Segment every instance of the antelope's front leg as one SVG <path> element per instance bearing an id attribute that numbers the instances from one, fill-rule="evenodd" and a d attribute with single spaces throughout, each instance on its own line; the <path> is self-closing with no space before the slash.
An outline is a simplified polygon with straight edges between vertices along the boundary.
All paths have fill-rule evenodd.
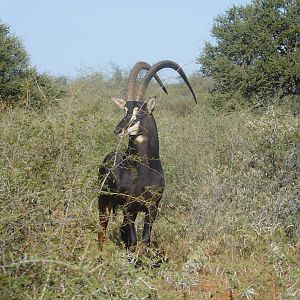
<path id="1" fill-rule="evenodd" d="M 99 248 L 102 249 L 106 236 L 106 230 L 108 225 L 110 213 L 111 213 L 112 206 L 110 201 L 105 198 L 107 197 L 103 196 L 99 196 L 99 220 L 100 226 L 98 234 Z"/>
<path id="2" fill-rule="evenodd" d="M 135 225 L 135 221 L 137 216 L 137 212 L 130 212 L 125 209 L 124 210 L 124 218 L 123 223 L 121 227 L 121 237 L 127 249 L 130 249 L 131 247 L 135 247 L 137 243 L 137 239 Z"/>
<path id="3" fill-rule="evenodd" d="M 147 208 L 144 221 L 144 226 L 142 236 L 142 240 L 146 245 L 150 246 L 151 231 L 152 229 L 153 223 L 157 215 L 158 209 L 156 205 L 151 205 L 148 207 Z"/>

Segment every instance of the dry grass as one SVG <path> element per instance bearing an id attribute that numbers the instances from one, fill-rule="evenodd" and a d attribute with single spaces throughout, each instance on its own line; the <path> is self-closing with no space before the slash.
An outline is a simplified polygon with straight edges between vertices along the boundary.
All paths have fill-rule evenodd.
<path id="1" fill-rule="evenodd" d="M 199 104 L 195 105 L 184 87 L 169 87 L 169 97 L 160 95 L 155 113 L 160 136 L 161 152 L 167 184 L 160 213 L 153 230 L 153 249 L 139 258 L 139 265 L 135 264 L 137 253 L 127 254 L 120 243 L 118 231 L 121 215 L 112 221 L 109 228 L 109 240 L 101 253 L 97 247 L 98 216 L 96 199 L 98 194 L 97 171 L 103 157 L 118 145 L 112 130 L 122 116 L 107 99 L 113 94 L 101 78 L 93 76 L 72 83 L 68 97 L 60 101 L 59 105 L 39 112 L 16 109 L 1 114 L 0 149 L 0 178 L 1 280 L 0 295 L 4 299 L 222 299 L 297 299 L 299 295 L 299 221 L 300 217 L 299 188 L 299 117 L 286 108 L 274 106 L 263 112 L 254 113 L 245 109 L 227 114 L 214 112 L 207 104 L 209 97 L 200 82 L 195 81 Z M 156 94 L 158 89 L 154 86 L 151 93 Z M 124 88 L 122 84 L 116 95 Z"/>

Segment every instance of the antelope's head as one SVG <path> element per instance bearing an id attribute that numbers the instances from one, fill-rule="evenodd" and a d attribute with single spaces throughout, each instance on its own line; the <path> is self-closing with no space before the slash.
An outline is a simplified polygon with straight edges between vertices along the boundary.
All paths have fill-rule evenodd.
<path id="1" fill-rule="evenodd" d="M 185 74 L 179 65 L 172 61 L 164 60 L 166 61 L 161 61 L 151 67 L 150 65 L 144 62 L 138 62 L 131 71 L 128 84 L 128 89 L 127 100 L 114 97 L 110 98 L 117 104 L 117 106 L 124 110 L 125 115 L 124 117 L 115 128 L 115 134 L 121 137 L 126 135 L 135 136 L 143 135 L 148 130 L 149 132 L 148 119 L 149 115 L 152 115 L 155 104 L 155 98 L 151 98 L 145 101 L 143 100 L 147 89 L 152 78 L 154 77 L 161 87 L 167 93 L 166 89 L 159 78 L 156 73 L 163 68 L 171 68 L 177 71 L 181 76 L 189 88 L 196 103 L 197 101 L 193 90 Z M 142 83 L 138 91 L 137 96 L 134 95 L 134 91 L 137 77 L 142 68 L 148 70 L 148 72 L 143 79 Z"/>
<path id="2" fill-rule="evenodd" d="M 121 136 L 129 135 L 130 136 L 135 136 L 142 135 L 147 128 L 147 116 L 152 114 L 155 104 L 155 98 L 150 98 L 147 102 L 139 101 L 126 101 L 122 99 L 113 97 L 112 99 L 120 108 L 124 110 L 125 115 L 124 117 L 117 126 L 114 131 L 116 135 Z"/>

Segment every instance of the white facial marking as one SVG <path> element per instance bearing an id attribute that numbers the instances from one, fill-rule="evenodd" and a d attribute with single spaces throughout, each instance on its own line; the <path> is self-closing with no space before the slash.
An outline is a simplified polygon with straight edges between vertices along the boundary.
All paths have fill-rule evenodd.
<path id="1" fill-rule="evenodd" d="M 136 137 L 135 141 L 140 144 L 141 143 L 143 143 L 145 139 L 146 138 L 142 135 L 140 135 Z"/>
<path id="2" fill-rule="evenodd" d="M 140 121 L 138 121 L 138 122 L 133 125 L 134 126 L 128 127 L 127 132 L 129 135 L 137 135 L 139 128 Z"/>
<path id="3" fill-rule="evenodd" d="M 129 124 L 135 121 L 136 119 L 139 108 L 135 107 L 133 110 L 133 113 L 131 118 L 129 122 Z"/>

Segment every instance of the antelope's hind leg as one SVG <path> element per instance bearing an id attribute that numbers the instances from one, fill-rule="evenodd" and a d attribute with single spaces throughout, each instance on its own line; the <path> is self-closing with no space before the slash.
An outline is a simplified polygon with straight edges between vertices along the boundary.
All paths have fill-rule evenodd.
<path id="1" fill-rule="evenodd" d="M 106 231 L 108 224 L 110 215 L 112 208 L 112 203 L 107 196 L 103 195 L 100 195 L 98 199 L 99 211 L 99 220 L 100 226 L 98 236 L 99 246 L 101 250 L 106 237 Z"/>

